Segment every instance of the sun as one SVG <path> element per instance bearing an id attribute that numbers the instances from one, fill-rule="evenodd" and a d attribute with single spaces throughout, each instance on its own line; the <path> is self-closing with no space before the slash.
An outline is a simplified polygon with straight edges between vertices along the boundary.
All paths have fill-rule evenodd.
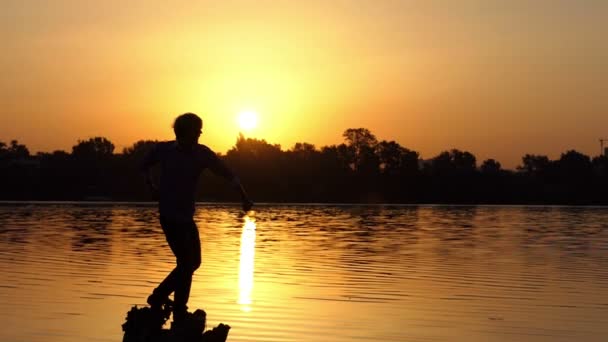
<path id="1" fill-rule="evenodd" d="M 242 130 L 249 131 L 253 129 L 257 126 L 258 116 L 257 112 L 256 112 L 252 110 L 244 110 L 239 112 L 237 120 L 239 125 L 239 126 Z"/>

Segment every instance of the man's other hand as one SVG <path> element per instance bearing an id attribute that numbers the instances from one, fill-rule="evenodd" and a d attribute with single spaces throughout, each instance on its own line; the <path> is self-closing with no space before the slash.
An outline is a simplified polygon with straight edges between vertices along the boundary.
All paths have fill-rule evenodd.
<path id="1" fill-rule="evenodd" d="M 152 199 L 154 200 L 158 200 L 159 198 L 159 190 L 155 183 L 150 182 L 149 184 L 148 182 L 148 186 Z"/>

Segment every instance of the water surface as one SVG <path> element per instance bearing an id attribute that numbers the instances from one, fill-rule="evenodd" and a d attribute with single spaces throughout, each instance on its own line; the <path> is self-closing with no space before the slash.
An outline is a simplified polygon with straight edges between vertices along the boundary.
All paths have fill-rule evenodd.
<path id="1" fill-rule="evenodd" d="M 608 208 L 459 206 L 260 206 L 253 220 L 244 219 L 236 206 L 200 205 L 196 216 L 203 247 L 203 265 L 195 274 L 189 307 L 202 308 L 208 312 L 208 325 L 231 324 L 230 341 L 604 341 L 608 333 Z M 5 204 L 0 206 L 0 322 L 0 341 L 121 341 L 125 315 L 132 305 L 143 305 L 148 294 L 174 265 L 174 259 L 162 235 L 154 206 L 127 204 Z"/>

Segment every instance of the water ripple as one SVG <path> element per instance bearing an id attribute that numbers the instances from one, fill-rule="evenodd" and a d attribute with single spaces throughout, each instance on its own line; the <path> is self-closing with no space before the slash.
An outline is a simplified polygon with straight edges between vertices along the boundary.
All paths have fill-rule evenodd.
<path id="1" fill-rule="evenodd" d="M 343 341 L 362 340 L 385 341 L 546 341 L 567 340 L 602 341 L 608 334 L 608 208 L 464 206 L 259 206 L 254 223 L 245 226 L 237 207 L 221 205 L 202 205 L 196 216 L 202 241 L 203 263 L 194 276 L 190 306 L 206 309 L 210 326 L 224 321 L 233 327 L 229 341 Z M 4 274 L 0 283 L 1 317 L 6 324 L 0 332 L 0 340 L 116 341 L 121 338 L 120 325 L 131 305 L 143 305 L 149 292 L 174 266 L 174 260 L 158 224 L 155 205 L 119 204 L 90 205 L 57 203 L 53 204 L 5 204 L 0 206 L 0 271 Z"/>

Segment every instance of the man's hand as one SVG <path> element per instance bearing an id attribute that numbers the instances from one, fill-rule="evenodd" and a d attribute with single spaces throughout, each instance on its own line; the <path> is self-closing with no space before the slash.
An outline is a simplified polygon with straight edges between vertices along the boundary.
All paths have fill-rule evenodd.
<path id="1" fill-rule="evenodd" d="M 253 202 L 247 198 L 243 198 L 242 203 L 242 207 L 243 211 L 247 213 L 253 206 Z"/>

